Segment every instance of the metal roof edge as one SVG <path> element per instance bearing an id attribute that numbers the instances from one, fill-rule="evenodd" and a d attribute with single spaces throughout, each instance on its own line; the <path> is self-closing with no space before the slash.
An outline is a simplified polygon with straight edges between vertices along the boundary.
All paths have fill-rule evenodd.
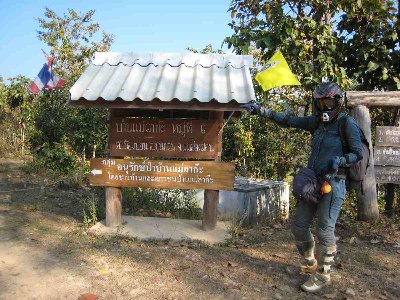
<path id="1" fill-rule="evenodd" d="M 183 53 L 165 52 L 95 52 L 95 56 L 91 63 L 92 64 L 98 66 L 106 64 L 114 66 L 121 64 L 121 63 L 127 66 L 131 66 L 138 64 L 145 67 L 151 64 L 158 66 L 164 66 L 167 64 L 174 67 L 182 66 L 182 64 L 188 67 L 193 67 L 200 65 L 203 67 L 208 67 L 215 65 L 222 67 L 233 66 L 231 67 L 240 68 L 246 66 L 251 68 L 253 65 L 253 56 L 249 55 L 224 54 L 212 53 L 207 54 L 187 52 Z"/>

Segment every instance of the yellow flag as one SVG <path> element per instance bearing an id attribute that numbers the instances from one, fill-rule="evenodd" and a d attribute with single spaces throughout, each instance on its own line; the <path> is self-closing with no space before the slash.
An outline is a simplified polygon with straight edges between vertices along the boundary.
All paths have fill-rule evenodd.
<path id="1" fill-rule="evenodd" d="M 271 59 L 267 61 L 266 67 L 261 73 L 256 74 L 255 78 L 261 86 L 264 91 L 266 91 L 275 87 L 287 85 L 302 85 L 291 71 L 287 63 L 280 50 L 277 50 L 274 54 Z"/>

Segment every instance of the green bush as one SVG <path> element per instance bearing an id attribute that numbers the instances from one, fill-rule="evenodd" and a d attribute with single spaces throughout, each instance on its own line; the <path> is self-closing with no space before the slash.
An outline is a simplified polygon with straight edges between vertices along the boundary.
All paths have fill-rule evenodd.
<path id="1" fill-rule="evenodd" d="M 105 211 L 104 194 L 103 192 L 103 197 L 99 197 L 100 196 L 96 193 L 84 198 L 80 201 L 80 205 L 82 210 L 83 217 L 82 218 L 82 225 L 87 229 L 88 227 L 105 218 Z M 104 189 L 100 189 L 103 191 L 104 193 Z M 99 200 L 102 199 L 104 200 Z"/>
<path id="2" fill-rule="evenodd" d="M 65 144 L 54 143 L 52 146 L 46 143 L 39 150 L 38 148 L 36 159 L 37 163 L 52 170 L 56 170 L 62 174 L 71 174 L 77 171 L 77 168 L 79 164 L 79 159 L 75 153 Z"/>

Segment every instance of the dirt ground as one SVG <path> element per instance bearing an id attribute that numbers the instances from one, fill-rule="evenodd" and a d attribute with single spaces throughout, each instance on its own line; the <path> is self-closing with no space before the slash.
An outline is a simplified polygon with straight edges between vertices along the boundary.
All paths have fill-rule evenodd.
<path id="1" fill-rule="evenodd" d="M 22 171 L 20 162 L 2 160 L 0 164 L 0 299 L 78 299 L 83 293 L 93 293 L 101 299 L 400 299 L 400 240 L 399 221 L 383 219 L 375 225 L 340 221 L 338 228 L 339 255 L 333 275 L 333 284 L 317 294 L 310 295 L 299 290 L 299 286 L 308 277 L 288 274 L 285 270 L 286 266 L 292 265 L 299 259 L 293 243 L 288 224 L 260 225 L 244 231 L 240 238 L 224 245 L 212 246 L 196 242 L 142 242 L 119 237 L 100 237 L 87 234 L 82 227 L 78 201 L 92 191 L 86 188 L 68 188 L 54 184 L 57 180 L 27 174 Z"/>

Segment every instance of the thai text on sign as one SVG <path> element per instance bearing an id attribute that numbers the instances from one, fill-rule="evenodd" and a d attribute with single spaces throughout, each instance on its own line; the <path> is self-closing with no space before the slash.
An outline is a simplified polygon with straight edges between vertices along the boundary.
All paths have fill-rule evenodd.
<path id="1" fill-rule="evenodd" d="M 378 146 L 395 146 L 400 147 L 400 127 L 386 126 L 377 126 L 376 129 L 376 138 L 375 145 Z"/>
<path id="2" fill-rule="evenodd" d="M 219 144 L 218 135 L 222 127 L 222 120 L 174 119 L 142 118 L 111 118 L 110 145 L 111 156 L 157 157 L 174 158 L 188 158 L 211 159 L 216 158 L 221 150 L 221 145 Z"/>
<path id="3" fill-rule="evenodd" d="M 399 167 L 385 166 L 375 166 L 375 175 L 377 183 L 389 183 L 400 184 L 400 169 Z"/>
<path id="4" fill-rule="evenodd" d="M 90 160 L 91 172 L 89 176 L 90 184 L 97 186 L 134 187 L 169 188 L 194 189 L 199 188 L 204 189 L 227 190 L 233 189 L 234 175 L 234 164 L 209 161 L 180 161 L 148 160 L 134 159 L 134 160 L 94 158 Z"/>
<path id="5" fill-rule="evenodd" d="M 387 165 L 394 166 L 400 166 L 400 148 L 396 147 L 375 147 L 374 150 L 374 164 L 383 166 Z"/>

